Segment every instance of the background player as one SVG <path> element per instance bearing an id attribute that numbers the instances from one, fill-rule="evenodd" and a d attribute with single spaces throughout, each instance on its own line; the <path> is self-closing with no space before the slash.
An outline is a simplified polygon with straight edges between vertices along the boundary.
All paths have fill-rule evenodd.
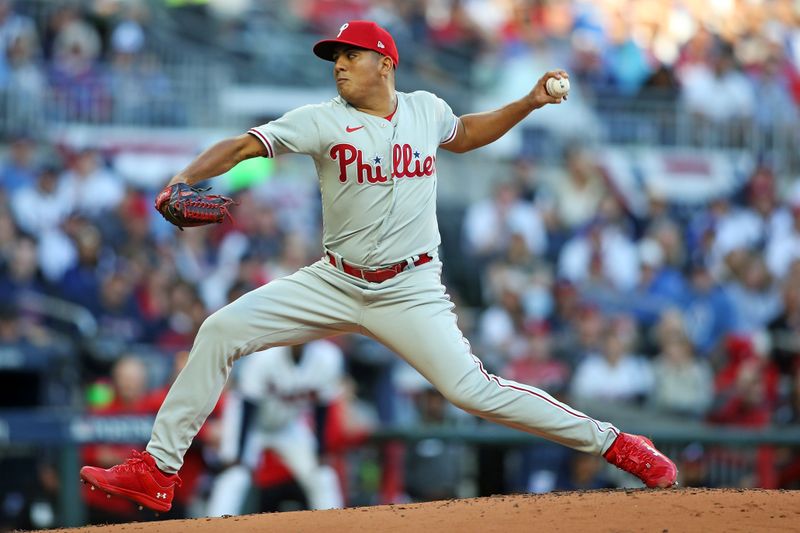
<path id="1" fill-rule="evenodd" d="M 321 339 L 308 344 L 274 348 L 253 354 L 239 366 L 235 388 L 227 394 L 223 410 L 219 459 L 231 465 L 216 477 L 209 501 L 208 514 L 214 516 L 241 514 L 252 476 L 264 449 L 274 450 L 304 490 L 310 509 L 323 509 L 343 507 L 343 497 L 334 469 L 319 463 L 318 457 L 323 439 L 327 406 L 339 395 L 343 369 L 343 355 L 337 345 Z M 311 428 L 311 423 L 316 426 L 317 438 Z"/>
<path id="2" fill-rule="evenodd" d="M 296 344 L 344 332 L 370 335 L 403 357 L 456 405 L 469 412 L 604 458 L 656 488 L 674 485 L 677 474 L 674 464 L 642 437 L 622 433 L 611 424 L 595 420 L 554 399 L 545 392 L 488 374 L 458 329 L 452 305 L 441 283 L 441 264 L 436 253 L 440 242 L 436 218 L 436 152 L 439 146 L 454 152 L 467 152 L 495 141 L 535 109 L 563 101 L 546 93 L 546 80 L 568 76 L 562 70 L 546 72 L 526 96 L 495 111 L 456 117 L 446 103 L 429 92 L 402 93 L 395 90 L 395 71 L 400 61 L 392 36 L 370 21 L 352 21 L 342 26 L 336 38 L 316 43 L 314 54 L 334 62 L 333 73 L 339 96 L 326 103 L 300 107 L 274 121 L 213 145 L 173 179 L 155 204 L 164 215 L 181 197 L 173 192 L 226 172 L 243 159 L 293 152 L 311 155 L 315 162 L 322 192 L 324 257 L 320 261 L 248 293 L 210 316 L 199 330 L 187 366 L 176 381 L 158 413 L 146 452 L 136 453 L 125 463 L 106 470 L 86 466 L 80 471 L 82 479 L 110 493 L 126 496 L 157 510 L 168 510 L 183 455 L 222 391 L 234 361 L 256 351 L 275 346 Z"/>

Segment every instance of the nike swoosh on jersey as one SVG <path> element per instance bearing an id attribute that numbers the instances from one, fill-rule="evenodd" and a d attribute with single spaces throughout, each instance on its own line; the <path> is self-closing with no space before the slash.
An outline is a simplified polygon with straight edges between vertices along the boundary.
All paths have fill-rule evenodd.
<path id="1" fill-rule="evenodd" d="M 346 128 L 346 132 L 351 133 L 363 128 L 364 128 L 363 124 L 362 126 L 355 127 L 351 127 L 347 126 Z"/>

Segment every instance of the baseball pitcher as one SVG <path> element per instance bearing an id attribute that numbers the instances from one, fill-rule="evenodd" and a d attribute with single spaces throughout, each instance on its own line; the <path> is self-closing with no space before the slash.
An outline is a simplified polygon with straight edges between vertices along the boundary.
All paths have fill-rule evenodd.
<path id="1" fill-rule="evenodd" d="M 352 21 L 342 25 L 336 37 L 318 42 L 312 49 L 317 56 L 333 63 L 332 75 L 339 95 L 328 102 L 296 108 L 278 119 L 211 146 L 180 172 L 156 198 L 155 208 L 167 219 L 181 227 L 222 221 L 230 201 L 195 188 L 194 184 L 224 173 L 244 159 L 292 153 L 308 154 L 316 163 L 323 206 L 323 257 L 312 265 L 253 290 L 208 317 L 196 336 L 189 361 L 169 392 L 157 416 L 146 452 L 136 452 L 124 463 L 108 469 L 83 467 L 81 479 L 108 493 L 127 497 L 155 510 L 168 511 L 185 451 L 218 399 L 235 360 L 257 351 L 345 333 L 367 334 L 399 354 L 455 405 L 476 415 L 585 452 L 604 456 L 607 461 L 639 477 L 648 487 L 668 487 L 676 484 L 677 468 L 644 437 L 623 433 L 609 423 L 598 421 L 558 401 L 541 390 L 501 378 L 486 371 L 457 326 L 453 306 L 440 280 L 442 266 L 436 251 L 440 243 L 436 217 L 437 149 L 462 153 L 494 142 L 530 113 L 546 105 L 562 103 L 566 96 L 552 97 L 545 88 L 547 80 L 569 78 L 561 69 L 545 73 L 527 95 L 495 111 L 456 116 L 446 102 L 428 92 L 403 93 L 395 90 L 395 77 L 399 70 L 399 56 L 391 34 L 371 21 Z"/>

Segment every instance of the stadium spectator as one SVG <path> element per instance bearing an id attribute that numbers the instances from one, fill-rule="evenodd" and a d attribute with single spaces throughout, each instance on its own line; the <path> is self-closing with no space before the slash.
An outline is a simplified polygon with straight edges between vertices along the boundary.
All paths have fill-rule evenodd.
<path id="1" fill-rule="evenodd" d="M 725 344 L 727 359 L 724 367 L 720 369 L 715 378 L 715 399 L 708 419 L 715 423 L 756 428 L 763 428 L 770 422 L 773 410 L 777 401 L 779 375 L 775 366 L 769 361 L 765 352 L 766 346 L 757 346 L 764 343 L 766 335 L 759 335 L 753 338 L 744 336 L 729 336 Z"/>
<path id="2" fill-rule="evenodd" d="M 7 119 L 15 128 L 36 130 L 42 127 L 42 121 L 44 117 L 44 107 L 47 88 L 47 80 L 43 67 L 39 62 L 40 54 L 36 35 L 30 31 L 16 36 L 9 45 L 7 51 L 8 69 L 8 77 L 5 89 Z"/>
<path id="3" fill-rule="evenodd" d="M 640 266 L 640 276 L 638 284 L 633 294 L 623 294 L 622 297 L 629 299 L 627 307 L 634 315 L 641 326 L 646 328 L 654 324 L 667 309 L 680 305 L 686 294 L 686 281 L 681 272 L 665 262 L 665 255 L 661 246 L 655 239 L 644 238 L 637 244 Z"/>
<path id="4" fill-rule="evenodd" d="M 653 388 L 650 398 L 650 405 L 659 411 L 696 418 L 701 418 L 710 407 L 713 396 L 713 374 L 707 361 L 697 358 L 688 340 L 682 336 L 671 336 L 664 339 L 661 352 L 653 362 Z"/>
<path id="5" fill-rule="evenodd" d="M 172 246 L 171 254 L 177 269 L 186 280 L 195 286 L 214 273 L 219 252 L 211 241 L 211 228 L 205 225 L 204 227 L 192 228 L 199 231 L 183 232 L 177 236 L 177 241 Z"/>
<path id="6" fill-rule="evenodd" d="M 684 69 L 681 76 L 682 90 L 687 109 L 697 117 L 697 131 L 705 135 L 700 139 L 713 139 L 722 134 L 730 135 L 729 139 L 735 142 L 740 139 L 746 127 L 750 125 L 756 106 L 756 98 L 751 83 L 743 73 L 735 67 L 735 59 L 731 49 L 723 47 L 712 53 L 711 64 L 700 63 Z M 713 100 L 708 98 L 708 94 L 714 94 Z"/>
<path id="7" fill-rule="evenodd" d="M 607 320 L 597 307 L 590 304 L 577 304 L 575 311 L 562 312 L 556 314 L 556 318 L 567 319 L 559 321 L 556 335 L 555 348 L 559 360 L 565 361 L 573 368 L 591 355 L 601 353 L 604 340 L 604 333 L 607 327 Z M 556 290 L 557 297 L 555 302 L 562 302 L 562 306 L 565 299 L 571 298 L 572 288 L 562 284 Z"/>
<path id="8" fill-rule="evenodd" d="M 540 210 L 548 228 L 550 226 L 549 218 L 551 209 L 547 204 L 543 188 L 541 182 L 540 170 L 534 160 L 524 157 L 518 157 L 513 159 L 510 164 L 510 174 L 509 181 L 514 184 L 521 200 L 532 204 Z"/>
<path id="9" fill-rule="evenodd" d="M 606 52 L 605 65 L 609 71 L 618 92 L 624 96 L 632 96 L 639 92 L 641 88 L 651 74 L 651 62 L 647 54 L 634 37 L 631 19 L 622 13 L 616 13 L 608 22 L 608 48 Z"/>
<path id="10" fill-rule="evenodd" d="M 113 272 L 103 277 L 100 284 L 98 301 L 95 307 L 95 314 L 98 325 L 96 342 L 104 344 L 106 351 L 101 357 L 113 357 L 121 355 L 113 350 L 121 352 L 126 348 L 142 341 L 146 336 L 145 324 L 142 314 L 133 295 L 133 286 L 129 276 L 120 272 Z"/>
<path id="11" fill-rule="evenodd" d="M 783 43 L 779 42 L 761 42 L 760 60 L 751 65 L 744 65 L 757 92 L 759 104 L 755 108 L 755 120 L 757 125 L 767 136 L 772 142 L 776 141 L 773 136 L 780 135 L 791 135 L 791 125 L 796 124 L 798 119 L 797 96 L 795 92 L 800 84 L 800 70 L 792 64 L 786 56 Z"/>
<path id="12" fill-rule="evenodd" d="M 132 189 L 128 189 L 115 209 L 113 216 L 108 217 L 99 228 L 105 241 L 113 248 L 116 255 L 131 267 L 137 262 L 141 263 L 142 268 L 152 268 L 156 261 L 156 243 L 150 229 L 151 217 L 150 199 L 143 192 Z"/>
<path id="13" fill-rule="evenodd" d="M 557 397 L 566 392 L 570 375 L 570 370 L 567 364 L 553 357 L 552 348 L 552 340 L 546 323 L 540 322 L 526 326 L 525 337 L 526 345 L 523 351 L 516 357 L 510 361 L 500 373 L 511 380 L 546 390 Z"/>
<path id="14" fill-rule="evenodd" d="M 735 276 L 743 267 L 749 252 L 762 252 L 770 236 L 785 235 L 791 225 L 791 216 L 788 210 L 778 202 L 774 177 L 770 168 L 760 165 L 753 173 L 743 192 L 745 205 L 737 208 L 726 201 L 718 204 L 724 206 L 718 213 L 719 217 L 716 221 L 716 233 L 710 252 L 712 260 L 716 266 L 715 270 L 727 274 L 732 272 Z"/>
<path id="15" fill-rule="evenodd" d="M 505 269 L 497 269 L 489 284 L 489 289 L 491 293 L 490 304 L 478 317 L 477 333 L 481 343 L 482 358 L 486 366 L 493 369 L 497 369 L 503 366 L 524 348 L 525 342 L 521 334 L 525 326 L 525 311 L 522 298 L 525 281 L 524 277 L 515 272 Z"/>
<path id="16" fill-rule="evenodd" d="M 589 223 L 596 214 L 603 199 L 608 193 L 604 178 L 587 150 L 581 147 L 572 147 L 565 151 L 563 170 L 545 180 L 553 199 L 555 212 L 561 228 L 568 235 Z"/>
<path id="17" fill-rule="evenodd" d="M 634 403 L 642 401 L 651 393 L 653 386 L 653 372 L 650 362 L 632 353 L 635 332 L 633 322 L 624 318 L 615 318 L 606 329 L 603 341 L 602 352 L 589 355 L 576 368 L 570 391 L 571 397 L 588 400 L 604 400 Z"/>
<path id="18" fill-rule="evenodd" d="M 248 240 L 248 248 L 251 254 L 259 261 L 263 263 L 279 255 L 285 238 L 285 231 L 279 222 L 277 210 L 271 205 L 260 204 L 254 211 L 254 217 L 253 221 L 249 223 L 253 226 L 251 231 L 247 234 Z"/>
<path id="19" fill-rule="evenodd" d="M 800 185 L 795 184 L 790 194 L 789 205 L 791 216 L 791 223 L 781 231 L 777 231 L 769 236 L 766 249 L 766 259 L 770 272 L 778 278 L 784 278 L 787 274 L 791 265 L 795 260 L 800 259 Z"/>
<path id="20" fill-rule="evenodd" d="M 547 232 L 541 216 L 533 204 L 521 198 L 519 191 L 514 183 L 507 181 L 500 181 L 495 185 L 492 198 L 473 203 L 467 210 L 464 221 L 464 231 L 465 249 L 469 255 L 485 260 L 500 256 L 509 245 L 513 235 L 520 235 L 530 253 L 543 254 L 547 249 Z"/>
<path id="21" fill-rule="evenodd" d="M 124 184 L 121 179 L 104 166 L 99 152 L 95 148 L 87 147 L 75 154 L 70 165 L 70 169 L 60 177 L 59 196 L 64 204 L 70 206 L 73 213 L 94 218 L 116 207 L 123 199 L 125 192 Z"/>
<path id="22" fill-rule="evenodd" d="M 298 231 L 294 231 L 289 233 L 284 237 L 280 253 L 268 260 L 264 266 L 264 273 L 265 277 L 268 281 L 286 276 L 309 263 L 313 256 L 310 252 L 311 247 L 304 234 Z"/>
<path id="23" fill-rule="evenodd" d="M 698 259 L 692 263 L 690 270 L 690 284 L 686 299 L 683 303 L 684 322 L 688 336 L 694 347 L 702 356 L 709 356 L 717 347 L 721 340 L 735 328 L 737 318 L 729 296 L 721 286 L 716 282 L 704 260 Z"/>
<path id="24" fill-rule="evenodd" d="M 8 81 L 10 67 L 7 61 L 9 53 L 9 49 L 13 46 L 14 42 L 21 38 L 27 38 L 38 39 L 34 20 L 18 13 L 14 10 L 12 0 L 0 0 L 0 89 L 5 87 Z"/>
<path id="25" fill-rule="evenodd" d="M 161 350 L 170 351 L 175 351 L 187 349 L 192 346 L 192 341 L 203 320 L 207 317 L 208 313 L 194 285 L 185 281 L 173 280 L 168 290 L 169 300 L 169 315 L 162 318 L 161 323 L 156 328 L 156 336 L 155 343 Z"/>
<path id="26" fill-rule="evenodd" d="M 37 172 L 36 163 L 36 143 L 30 137 L 24 136 L 18 136 L 10 142 L 9 158 L 0 167 L 0 187 L 5 190 L 6 194 L 12 194 L 22 187 L 34 183 Z"/>
<path id="27" fill-rule="evenodd" d="M 76 251 L 76 261 L 66 269 L 58 282 L 59 294 L 65 299 L 89 309 L 94 313 L 98 313 L 101 280 L 108 265 L 106 260 L 108 251 L 104 246 L 101 235 L 96 226 L 86 221 L 72 220 L 73 224 L 70 231 Z"/>
<path id="28" fill-rule="evenodd" d="M 470 87 L 473 81 L 472 74 L 473 63 L 485 49 L 488 44 L 480 27 L 472 17 L 463 0 L 451 0 L 442 11 L 438 17 L 428 19 L 429 41 L 435 51 L 435 60 L 438 67 L 445 72 L 449 72 L 456 82 L 463 86 Z"/>
<path id="29" fill-rule="evenodd" d="M 734 208 L 731 204 L 731 199 L 726 196 L 718 196 L 711 199 L 707 207 L 694 210 L 689 217 L 686 230 L 686 245 L 689 252 L 684 259 L 684 267 L 691 271 L 691 262 L 705 261 L 715 276 L 725 277 L 726 273 L 723 254 L 717 252 L 721 247 L 717 245 L 719 234 L 718 230 L 723 220 L 731 220 Z M 740 234 L 733 231 L 726 231 L 723 236 L 730 235 L 737 241 L 741 241 Z M 729 226 L 735 230 L 736 226 L 732 224 Z"/>
<path id="30" fill-rule="evenodd" d="M 727 291 L 734 310 L 733 313 L 737 321 L 736 330 L 741 333 L 752 333 L 762 330 L 780 314 L 782 304 L 779 286 L 773 280 L 760 254 L 748 253 L 741 259 L 741 264 L 733 273 L 733 280 L 728 284 Z"/>
<path id="31" fill-rule="evenodd" d="M 629 291 L 635 287 L 639 278 L 639 260 L 636 248 L 632 240 L 617 226 L 609 223 L 605 219 L 598 218 L 589 223 L 585 230 L 566 242 L 561 251 L 558 261 L 558 269 L 560 276 L 584 288 L 599 287 L 610 287 L 618 291 Z"/>
<path id="32" fill-rule="evenodd" d="M 670 268 L 680 272 L 684 270 L 690 251 L 694 249 L 694 244 L 687 243 L 683 235 L 684 229 L 678 221 L 669 216 L 665 216 L 654 220 L 647 228 L 646 235 L 656 241 L 663 253 L 663 261 L 665 268 Z"/>
<path id="33" fill-rule="evenodd" d="M 25 297 L 26 293 L 43 294 L 49 294 L 53 292 L 52 288 L 43 277 L 37 261 L 37 253 L 35 240 L 31 236 L 21 235 L 10 242 L 9 256 L 5 265 L 0 271 L 0 292 L 7 303 L 17 303 Z"/>
<path id="34" fill-rule="evenodd" d="M 0 187 L 0 272 L 5 273 L 13 255 L 16 242 L 20 235 L 20 231 L 13 217 L 11 208 L 4 205 L 2 195 L 4 191 Z"/>
<path id="35" fill-rule="evenodd" d="M 56 231 L 70 214 L 70 206 L 64 202 L 58 191 L 59 185 L 58 167 L 49 164 L 38 171 L 36 179 L 27 182 L 12 194 L 10 203 L 17 223 L 22 230 L 38 237 L 47 232 Z"/>
<path id="36" fill-rule="evenodd" d="M 608 67 L 603 52 L 603 35 L 595 29 L 579 27 L 574 30 L 571 40 L 572 52 L 572 59 L 570 69 L 571 74 L 581 87 L 587 91 L 588 95 L 594 97 L 603 96 L 613 90 L 613 81 L 612 72 Z"/>
<path id="37" fill-rule="evenodd" d="M 674 307 L 665 310 L 660 316 L 657 323 L 648 331 L 648 337 L 645 343 L 648 348 L 647 353 L 652 354 L 656 354 L 661 352 L 663 346 L 669 342 L 671 338 L 687 338 L 687 335 L 682 311 L 678 308 Z"/>
<path id="38" fill-rule="evenodd" d="M 46 37 L 46 55 L 51 59 L 49 77 L 54 96 L 61 105 L 58 110 L 61 119 L 107 119 L 110 113 L 109 96 L 97 61 L 102 51 L 102 42 L 97 30 L 84 18 L 75 6 L 62 5 L 54 14 L 50 21 L 49 33 Z"/>

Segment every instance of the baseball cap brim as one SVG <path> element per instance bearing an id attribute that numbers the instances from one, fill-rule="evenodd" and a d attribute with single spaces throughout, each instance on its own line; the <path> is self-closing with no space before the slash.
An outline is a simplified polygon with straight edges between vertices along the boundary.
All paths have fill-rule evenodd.
<path id="1" fill-rule="evenodd" d="M 382 55 L 386 55 L 391 58 L 392 57 L 377 50 L 373 50 L 369 48 L 365 48 L 362 44 L 356 43 L 348 40 L 340 39 L 329 39 L 317 42 L 313 48 L 313 53 L 320 58 L 329 61 L 334 62 L 333 54 L 337 46 L 342 45 L 347 45 L 360 50 L 365 50 L 374 51 Z M 395 66 L 397 66 L 393 59 Z"/>
<path id="2" fill-rule="evenodd" d="M 334 61 L 333 56 L 334 51 L 338 45 L 343 45 L 341 44 L 352 46 L 356 48 L 364 50 L 364 47 L 356 43 L 346 40 L 331 39 L 320 41 L 313 46 L 313 53 L 322 59 L 329 61 Z"/>

